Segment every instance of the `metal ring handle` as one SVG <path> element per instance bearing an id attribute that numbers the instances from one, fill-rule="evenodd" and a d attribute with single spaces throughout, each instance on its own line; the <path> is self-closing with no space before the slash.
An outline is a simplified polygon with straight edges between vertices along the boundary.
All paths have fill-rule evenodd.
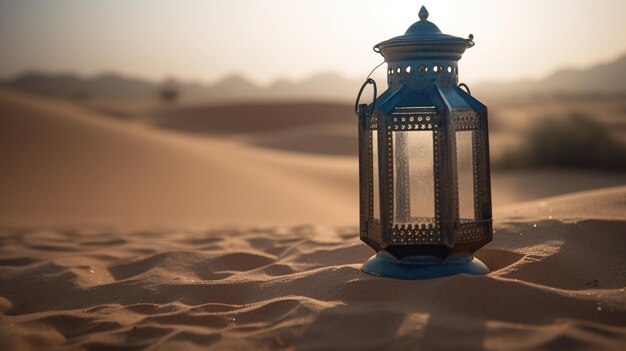
<path id="1" fill-rule="evenodd" d="M 373 113 L 377 99 L 377 87 L 376 83 L 373 78 L 368 78 L 363 84 L 360 89 L 356 99 L 355 106 L 355 114 L 358 114 L 358 108 L 361 96 L 364 90 L 367 85 L 372 84 L 373 86 L 373 92 L 374 92 L 371 111 L 368 112 L 366 107 L 365 112 L 367 116 L 371 115 Z"/>
<path id="2" fill-rule="evenodd" d="M 462 88 L 466 88 L 465 89 L 470 96 L 471 94 L 471 92 L 468 86 L 464 83 L 461 83 L 457 85 Z"/>

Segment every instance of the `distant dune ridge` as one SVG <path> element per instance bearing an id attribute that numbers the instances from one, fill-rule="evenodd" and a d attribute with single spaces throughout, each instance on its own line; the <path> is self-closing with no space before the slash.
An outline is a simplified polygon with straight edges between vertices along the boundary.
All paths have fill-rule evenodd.
<path id="1" fill-rule="evenodd" d="M 586 69 L 561 69 L 542 79 L 533 81 L 525 81 L 502 83 L 493 82 L 478 84 L 474 90 L 481 94 L 497 97 L 534 96 L 550 95 L 563 96 L 602 96 L 606 95 L 613 96 L 626 96 L 626 55 L 610 62 L 596 65 Z"/>
<path id="2" fill-rule="evenodd" d="M 55 74 L 30 72 L 0 82 L 4 86 L 23 91 L 48 96 L 83 100 L 116 98 L 129 99 L 155 99 L 163 86 L 174 87 L 180 92 L 181 98 L 211 101 L 280 100 L 290 99 L 301 100 L 324 100 L 352 102 L 362 82 L 360 79 L 349 79 L 333 73 L 323 73 L 298 82 L 279 80 L 265 87 L 258 86 L 240 75 L 231 75 L 213 84 L 203 84 L 178 81 L 169 79 L 159 83 L 110 73 L 87 78 L 71 74 Z M 585 69 L 562 69 L 540 80 L 509 82 L 476 82 L 471 85 L 472 91 L 480 95 L 501 98 L 513 98 L 542 96 L 599 95 L 626 96 L 626 55 L 608 63 L 601 64 Z"/>
<path id="3" fill-rule="evenodd" d="M 52 74 L 41 72 L 30 72 L 2 82 L 0 85 L 30 93 L 52 97 L 78 100 L 101 99 L 156 99 L 160 90 L 165 86 L 176 89 L 180 94 L 182 98 L 194 100 L 218 101 L 282 100 L 286 99 L 346 101 L 354 99 L 355 94 L 362 82 L 355 80 L 350 80 L 332 73 L 319 74 L 301 82 L 293 82 L 285 80 L 279 80 L 266 87 L 259 86 L 239 75 L 231 75 L 211 85 L 195 83 L 181 82 L 169 79 L 159 83 L 119 75 L 112 73 L 107 73 L 88 78 L 70 74 Z"/>

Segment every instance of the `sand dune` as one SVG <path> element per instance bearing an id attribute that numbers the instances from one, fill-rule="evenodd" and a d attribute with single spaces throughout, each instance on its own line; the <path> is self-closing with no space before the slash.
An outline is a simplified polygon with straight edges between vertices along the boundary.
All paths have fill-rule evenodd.
<path id="1" fill-rule="evenodd" d="M 4 227 L 0 234 L 0 306 L 2 329 L 0 345 L 4 349 L 75 349 L 98 350 L 118 347 L 137 349 L 241 349 L 352 349 L 491 350 L 564 349 L 623 350 L 626 346 L 626 257 L 623 252 L 626 245 L 626 186 L 561 198 L 547 199 L 497 213 L 495 240 L 476 254 L 493 270 L 485 277 L 458 276 L 427 281 L 401 281 L 367 276 L 358 268 L 373 252 L 358 240 L 355 228 L 328 228 L 309 226 L 284 226 L 187 231 L 79 230 L 20 230 Z M 604 210 L 618 204 L 621 216 L 604 216 Z M 551 210 L 560 214 L 548 219 Z M 592 212 L 579 212 L 586 208 L 595 208 Z M 584 220 L 577 219 L 581 213 L 587 214 Z"/>
<path id="2" fill-rule="evenodd" d="M 154 124 L 168 128 L 197 133 L 205 133 L 213 135 L 235 134 L 267 131 L 307 126 L 338 124 L 354 125 L 356 118 L 349 104 L 307 102 L 275 103 L 268 102 L 266 103 L 247 103 L 224 105 L 192 105 L 179 107 L 175 106 L 160 109 L 155 115 Z"/>
<path id="3" fill-rule="evenodd" d="M 311 222 L 312 217 L 333 223 L 353 223 L 355 217 L 344 213 L 356 214 L 358 206 L 348 194 L 355 194 L 356 161 L 339 158 L 295 155 L 257 150 L 226 141 L 181 136 L 119 121 L 100 118 L 87 111 L 62 103 L 29 97 L 4 91 L 0 95 L 0 162 L 6 166 L 0 174 L 0 217 L 4 223 L 41 221 L 58 223 L 83 221 L 100 223 L 133 222 L 221 223 L 294 223 Z M 302 197 L 303 189 L 318 189 Z"/>
<path id="4" fill-rule="evenodd" d="M 356 118 L 350 105 L 344 104 L 321 102 L 266 102 L 264 103 L 245 103 L 226 105 L 211 105 L 203 104 L 163 107 L 156 109 L 143 119 L 150 124 L 167 129 L 224 138 L 234 138 L 249 145 L 288 151 L 313 154 L 357 156 L 357 145 Z"/>
<path id="5" fill-rule="evenodd" d="M 177 133 L 151 128 L 143 124 L 105 117 L 90 110 L 61 102 L 28 96 L 4 90 L 0 92 L 0 164 L 6 165 L 0 175 L 0 222 L 7 224 L 133 224 L 141 227 L 170 225 L 174 227 L 200 225 L 264 225 L 314 223 L 345 225 L 356 223 L 358 208 L 357 161 L 352 157 L 340 156 L 354 153 L 356 146 L 352 142 L 353 116 L 343 112 L 341 105 L 292 105 L 265 127 L 270 128 L 254 132 L 248 123 L 260 121 L 249 115 L 250 107 L 218 107 L 231 114 L 220 119 L 200 108 L 192 117 L 201 121 L 203 111 L 209 113 L 207 120 L 217 123 L 216 129 L 224 132 L 220 138 Z M 499 207 L 523 201 L 583 190 L 626 184 L 626 175 L 594 172 L 548 171 L 493 173 L 494 205 Z M 275 104 L 262 107 L 266 117 L 281 110 Z M 236 136 L 235 127 L 242 124 L 247 134 Z M 337 119 L 336 127 L 320 126 L 320 119 L 327 124 Z M 298 118 L 297 111 L 304 111 L 304 120 Z"/>

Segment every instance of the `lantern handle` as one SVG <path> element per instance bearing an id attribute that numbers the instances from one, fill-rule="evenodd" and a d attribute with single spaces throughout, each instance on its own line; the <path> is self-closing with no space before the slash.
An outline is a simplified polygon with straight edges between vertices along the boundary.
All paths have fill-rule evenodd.
<path id="1" fill-rule="evenodd" d="M 357 96 L 357 98 L 355 104 L 355 114 L 358 114 L 358 107 L 360 100 L 361 96 L 366 85 L 371 84 L 373 85 L 374 94 L 372 104 L 372 108 L 370 112 L 368 113 L 366 109 L 366 115 L 368 116 L 372 114 L 374 110 L 377 98 L 377 87 L 376 83 L 374 79 L 370 78 L 371 76 L 375 71 L 377 69 L 386 62 L 384 60 L 371 70 L 362 86 L 361 87 Z"/>
<path id="2" fill-rule="evenodd" d="M 469 87 L 464 83 L 461 83 L 457 85 L 461 88 L 465 88 L 466 92 L 470 95 L 471 95 L 471 92 Z"/>
<path id="3" fill-rule="evenodd" d="M 364 90 L 367 85 L 372 84 L 374 93 L 373 97 L 372 106 L 371 110 L 368 112 L 366 107 L 365 111 L 365 115 L 369 116 L 373 113 L 375 106 L 377 98 L 377 86 L 375 81 L 371 78 L 367 78 L 367 79 L 363 84 L 360 89 L 356 99 L 355 106 L 355 114 L 358 114 L 358 108 L 361 96 Z"/>

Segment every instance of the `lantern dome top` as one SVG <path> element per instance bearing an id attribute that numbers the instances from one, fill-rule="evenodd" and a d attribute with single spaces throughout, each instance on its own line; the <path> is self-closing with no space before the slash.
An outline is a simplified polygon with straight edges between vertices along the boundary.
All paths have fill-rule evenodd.
<path id="1" fill-rule="evenodd" d="M 463 52 L 474 45 L 472 34 L 466 39 L 442 33 L 440 29 L 433 23 L 427 20 L 429 13 L 423 5 L 419 12 L 419 16 L 420 20 L 411 25 L 407 30 L 404 35 L 395 37 L 380 43 L 374 46 L 374 51 L 381 53 L 385 58 L 386 61 L 395 61 L 421 59 L 431 59 L 454 60 L 460 59 Z"/>

